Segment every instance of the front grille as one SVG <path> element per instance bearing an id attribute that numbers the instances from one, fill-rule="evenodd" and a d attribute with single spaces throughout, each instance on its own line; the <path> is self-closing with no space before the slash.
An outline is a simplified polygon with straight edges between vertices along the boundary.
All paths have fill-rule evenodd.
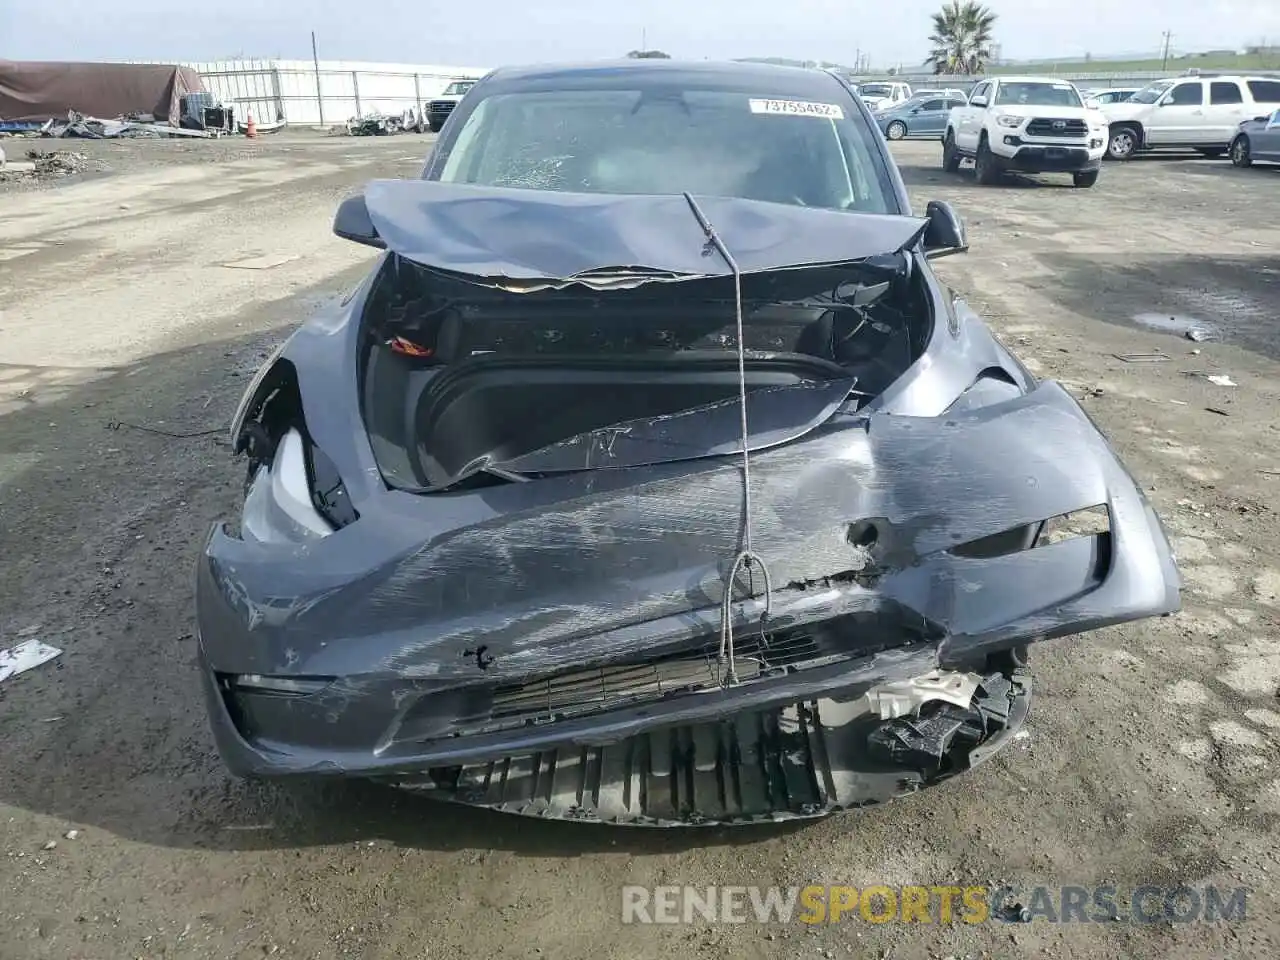
<path id="1" fill-rule="evenodd" d="M 638 700 L 658 699 L 674 693 L 719 686 L 726 680 L 727 666 L 718 662 L 719 642 L 691 651 L 685 651 L 645 663 L 608 665 L 496 688 L 488 715 L 489 725 L 560 719 Z M 774 672 L 781 673 L 839 659 L 838 653 L 823 657 L 815 635 L 800 632 L 772 637 L 766 642 L 759 634 L 735 637 L 735 665 L 739 681 L 746 682 Z"/>
<path id="2" fill-rule="evenodd" d="M 435 101 L 430 104 L 429 111 L 434 114 L 440 114 L 447 115 L 454 109 L 455 103 L 451 101 Z"/>
<path id="3" fill-rule="evenodd" d="M 1067 138 L 1079 138 L 1087 135 L 1088 127 L 1085 121 L 1077 119 L 1041 118 L 1032 119 L 1025 130 L 1028 136 Z"/>
<path id="4" fill-rule="evenodd" d="M 493 733 L 589 716 L 696 691 L 714 691 L 727 681 L 727 665 L 719 663 L 719 633 L 698 638 L 679 649 L 639 654 L 627 659 L 491 686 L 476 685 L 422 697 L 406 714 L 395 740 L 419 742 L 445 736 L 462 736 Z M 868 610 L 844 614 L 828 620 L 780 629 L 762 635 L 758 629 L 743 629 L 735 632 L 735 664 L 739 683 L 766 682 L 789 675 L 939 638 L 924 620 L 891 601 Z"/>

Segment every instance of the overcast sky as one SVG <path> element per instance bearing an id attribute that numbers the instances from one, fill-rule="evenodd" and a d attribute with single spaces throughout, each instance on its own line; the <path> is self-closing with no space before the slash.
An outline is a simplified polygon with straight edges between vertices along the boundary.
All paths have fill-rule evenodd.
<path id="1" fill-rule="evenodd" d="M 649 45 L 679 57 L 720 59 L 745 56 L 775 56 L 852 63 L 858 50 L 870 51 L 874 66 L 920 63 L 926 53 L 931 13 L 941 0 L 650 0 L 642 5 L 606 0 L 225 0 L 177 3 L 163 0 L 0 0 L 0 57 L 11 59 L 111 59 L 206 60 L 234 57 L 309 58 L 311 29 L 317 32 L 321 58 L 477 66 L 617 56 L 641 45 L 642 31 Z M 1165 29 L 1173 32 L 1175 49 L 1232 48 L 1265 40 L 1280 44 L 1280 0 L 995 0 L 989 5 L 999 16 L 995 34 L 1007 58 L 1030 58 L 1157 50 Z"/>

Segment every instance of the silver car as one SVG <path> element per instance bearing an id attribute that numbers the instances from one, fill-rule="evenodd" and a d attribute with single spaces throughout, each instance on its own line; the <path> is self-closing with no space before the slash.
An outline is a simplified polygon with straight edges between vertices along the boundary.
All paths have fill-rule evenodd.
<path id="1" fill-rule="evenodd" d="M 1270 116 L 1261 116 L 1242 122 L 1230 146 L 1230 155 L 1232 163 L 1238 167 L 1247 167 L 1256 161 L 1280 163 L 1280 109 L 1276 109 Z"/>
<path id="2" fill-rule="evenodd" d="M 951 95 L 914 99 L 875 114 L 875 119 L 885 137 L 890 140 L 900 140 L 910 138 L 941 139 L 946 128 L 949 111 L 952 107 L 965 105 L 967 101 L 962 95 L 955 93 Z"/>

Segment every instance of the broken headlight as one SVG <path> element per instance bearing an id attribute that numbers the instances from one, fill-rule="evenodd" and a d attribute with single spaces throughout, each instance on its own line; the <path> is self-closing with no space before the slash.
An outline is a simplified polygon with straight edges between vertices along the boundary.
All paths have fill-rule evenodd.
<path id="1" fill-rule="evenodd" d="M 333 528 L 313 505 L 301 433 L 291 428 L 277 443 L 271 463 L 260 465 L 249 483 L 243 509 L 241 532 L 245 537 L 262 542 L 302 542 L 321 538 L 333 532 Z"/>
<path id="2" fill-rule="evenodd" d="M 239 452 L 242 432 L 252 407 L 256 406 L 260 398 L 261 389 L 282 355 L 291 338 L 286 338 L 259 367 L 245 390 L 230 423 L 230 442 L 233 450 Z"/>

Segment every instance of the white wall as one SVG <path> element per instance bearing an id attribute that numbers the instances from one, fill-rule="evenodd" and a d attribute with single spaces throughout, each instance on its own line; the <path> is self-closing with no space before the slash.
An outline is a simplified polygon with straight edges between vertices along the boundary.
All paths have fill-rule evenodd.
<path id="1" fill-rule="evenodd" d="M 238 60 L 184 63 L 200 72 L 205 87 L 236 107 L 236 117 L 241 120 L 251 113 L 256 121 L 265 123 L 285 118 L 290 124 L 343 124 L 351 117 L 376 112 L 399 113 L 408 108 L 418 108 L 427 100 L 440 94 L 453 79 L 482 77 L 488 69 L 441 65 L 401 64 L 320 60 L 318 73 L 313 61 L 293 60 Z"/>

